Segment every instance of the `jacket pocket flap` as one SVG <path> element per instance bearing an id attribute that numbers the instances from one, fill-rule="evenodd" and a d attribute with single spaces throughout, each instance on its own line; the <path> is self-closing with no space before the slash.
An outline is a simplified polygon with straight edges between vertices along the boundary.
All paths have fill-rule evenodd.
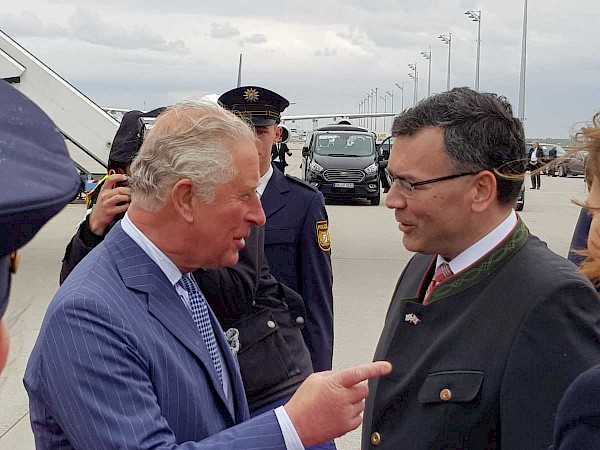
<path id="1" fill-rule="evenodd" d="M 270 229 L 265 232 L 265 244 L 290 244 L 294 242 L 296 237 L 295 229 L 291 228 L 285 229 Z"/>
<path id="2" fill-rule="evenodd" d="M 480 389 L 483 379 L 483 372 L 479 371 L 444 371 L 429 374 L 420 391 L 418 398 L 420 402 L 425 404 L 436 403 L 445 403 L 470 402 L 476 397 Z"/>
<path id="3" fill-rule="evenodd" d="M 266 308 L 260 308 L 257 312 L 246 317 L 234 324 L 234 327 L 239 330 L 240 352 L 241 353 L 250 348 L 259 341 L 262 340 L 279 329 L 279 326 L 270 310 Z"/>

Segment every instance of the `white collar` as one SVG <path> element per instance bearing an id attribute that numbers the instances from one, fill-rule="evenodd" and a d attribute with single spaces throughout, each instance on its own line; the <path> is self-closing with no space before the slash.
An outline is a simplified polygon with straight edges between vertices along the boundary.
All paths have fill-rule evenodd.
<path id="1" fill-rule="evenodd" d="M 518 219 L 515 211 L 511 210 L 510 214 L 492 231 L 477 242 L 465 250 L 449 262 L 439 255 L 437 256 L 436 267 L 445 262 L 449 264 L 454 275 L 471 266 L 500 244 L 512 231 L 518 223 Z"/>
<path id="2" fill-rule="evenodd" d="M 255 191 L 260 195 L 261 198 L 264 192 L 264 191 L 274 172 L 273 166 L 271 164 L 268 171 L 263 175 L 260 178 L 259 184 Z"/>
<path id="3" fill-rule="evenodd" d="M 152 242 L 138 229 L 128 216 L 128 211 L 121 221 L 121 226 L 124 232 L 154 261 L 167 277 L 172 285 L 174 286 L 178 283 L 182 276 L 181 272 L 173 262 Z"/>

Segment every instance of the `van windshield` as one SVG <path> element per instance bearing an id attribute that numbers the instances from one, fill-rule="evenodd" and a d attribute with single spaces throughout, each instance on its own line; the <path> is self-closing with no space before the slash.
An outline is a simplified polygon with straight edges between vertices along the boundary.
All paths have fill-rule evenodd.
<path id="1" fill-rule="evenodd" d="M 373 137 L 365 134 L 341 133 L 328 133 L 318 135 L 315 153 L 324 156 L 337 156 L 341 157 L 346 156 L 355 157 L 369 156 L 374 153 Z"/>

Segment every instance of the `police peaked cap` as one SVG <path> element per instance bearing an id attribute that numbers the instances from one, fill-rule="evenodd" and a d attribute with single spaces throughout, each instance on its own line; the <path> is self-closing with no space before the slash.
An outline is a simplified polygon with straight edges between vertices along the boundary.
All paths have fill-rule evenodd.
<path id="1" fill-rule="evenodd" d="M 133 160 L 139 151 L 143 142 L 143 135 L 144 129 L 139 119 L 144 117 L 155 118 L 167 108 L 162 107 L 148 112 L 144 112 L 137 110 L 130 111 L 124 114 L 112 143 L 109 155 L 109 160 L 121 163 L 130 164 Z"/>
<path id="2" fill-rule="evenodd" d="M 281 118 L 281 113 L 290 105 L 289 101 L 280 95 L 274 92 L 264 88 L 255 86 L 244 86 L 229 91 L 221 95 L 218 100 L 221 105 L 243 119 L 249 121 L 253 125 L 258 127 L 272 125 L 280 122 Z"/>
<path id="3" fill-rule="evenodd" d="M 47 115 L 28 98 L 4 81 L 0 80 L 0 264 L 0 318 L 6 307 L 9 282 L 7 255 L 29 242 L 39 229 L 68 203 L 76 197 L 80 187 L 80 177 L 67 151 L 63 136 Z"/>

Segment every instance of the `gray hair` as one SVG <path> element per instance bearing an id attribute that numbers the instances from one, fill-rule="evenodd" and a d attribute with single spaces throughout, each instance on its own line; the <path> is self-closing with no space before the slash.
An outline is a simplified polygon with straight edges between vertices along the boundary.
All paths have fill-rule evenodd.
<path id="1" fill-rule="evenodd" d="M 182 179 L 189 179 L 193 181 L 195 192 L 207 203 L 213 203 L 216 189 L 232 180 L 237 174 L 233 161 L 231 152 L 235 151 L 236 141 L 247 140 L 254 142 L 254 135 L 250 127 L 234 115 L 216 104 L 206 101 L 197 102 L 187 101 L 170 107 L 157 117 L 152 129 L 148 131 L 140 150 L 131 165 L 128 180 L 132 193 L 132 203 L 137 205 L 148 211 L 158 211 L 164 207 L 166 190 Z"/>
<path id="2" fill-rule="evenodd" d="M 526 167 L 524 130 L 521 121 L 513 116 L 512 107 L 505 97 L 490 93 L 480 93 L 468 88 L 455 88 L 450 91 L 434 95 L 421 101 L 395 118 L 392 128 L 392 136 L 410 136 L 424 128 L 435 127 L 444 129 L 444 149 L 458 171 L 473 172 L 488 170 L 495 174 L 498 188 L 498 201 L 506 204 L 513 203 L 517 198 L 522 185 Z"/>

